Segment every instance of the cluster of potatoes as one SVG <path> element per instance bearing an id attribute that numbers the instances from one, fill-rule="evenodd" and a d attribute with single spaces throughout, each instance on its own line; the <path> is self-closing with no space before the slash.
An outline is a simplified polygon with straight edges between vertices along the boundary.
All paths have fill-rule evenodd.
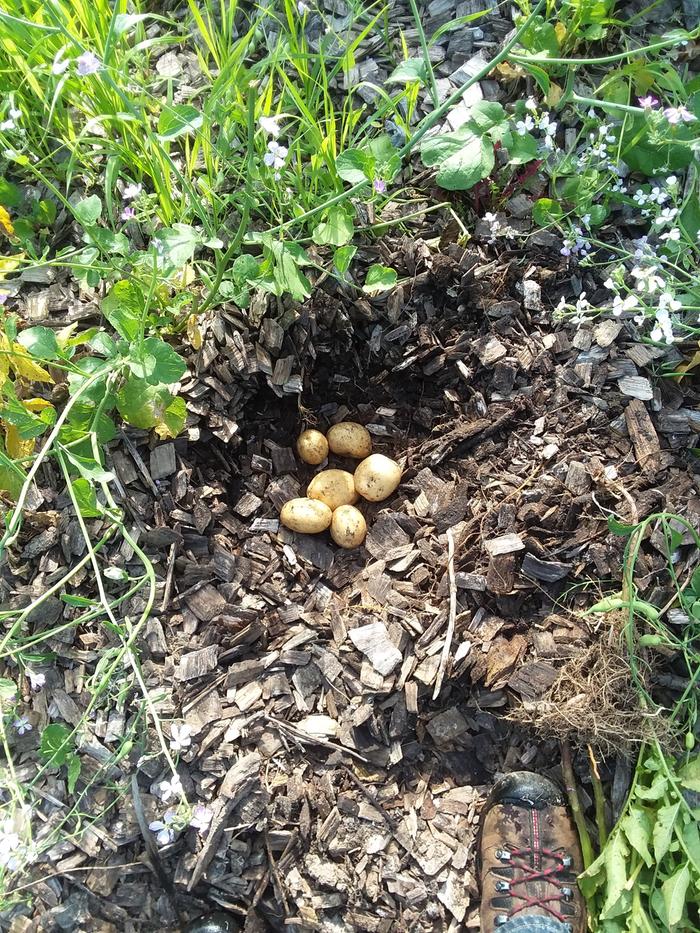
<path id="1" fill-rule="evenodd" d="M 362 544 L 368 532 L 363 514 L 354 506 L 360 497 L 373 502 L 383 501 L 397 489 L 401 478 L 401 469 L 398 463 L 381 454 L 373 454 L 370 434 L 364 426 L 353 422 L 340 422 L 330 428 L 326 435 L 315 429 L 304 430 L 297 440 L 297 452 L 305 463 L 316 466 L 328 457 L 329 451 L 337 455 L 361 460 L 354 473 L 339 469 L 327 469 L 320 472 L 308 484 L 306 497 L 292 499 L 283 505 L 280 515 L 281 523 L 291 530 L 303 533 L 318 533 L 329 529 L 333 541 L 342 548 L 355 548 Z"/>

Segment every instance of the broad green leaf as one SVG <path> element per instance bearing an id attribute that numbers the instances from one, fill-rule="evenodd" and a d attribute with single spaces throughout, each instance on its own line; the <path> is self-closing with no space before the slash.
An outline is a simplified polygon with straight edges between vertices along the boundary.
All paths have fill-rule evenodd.
<path id="1" fill-rule="evenodd" d="M 41 734 L 40 747 L 40 752 L 51 766 L 63 766 L 71 752 L 71 730 L 63 724 L 54 723 L 46 726 Z"/>
<path id="2" fill-rule="evenodd" d="M 183 398 L 175 398 L 164 386 L 154 386 L 141 379 L 129 377 L 120 391 L 117 404 L 120 413 L 126 421 L 136 427 L 144 429 L 154 428 L 161 437 L 174 437 L 183 429 L 186 416 L 186 406 Z"/>
<path id="3" fill-rule="evenodd" d="M 685 824 L 681 835 L 683 840 L 684 846 L 690 858 L 696 872 L 700 875 L 700 827 L 696 821 L 692 821 Z"/>
<path id="4" fill-rule="evenodd" d="M 592 228 L 600 226 L 608 216 L 609 210 L 604 204 L 592 204 L 587 211 L 589 218 L 589 226 Z"/>
<path id="5" fill-rule="evenodd" d="M 497 139 L 508 129 L 508 121 L 506 113 L 503 107 L 500 103 L 489 101 L 480 101 L 470 109 L 468 123 L 476 135 L 482 135 L 488 132 L 492 134 L 492 138 Z"/>
<path id="6" fill-rule="evenodd" d="M 26 475 L 20 466 L 12 461 L 5 452 L 0 450 L 0 490 L 7 492 L 12 499 L 16 500 L 19 495 L 23 485 Z"/>
<path id="7" fill-rule="evenodd" d="M 259 260 L 249 254 L 240 254 L 234 261 L 231 268 L 231 277 L 233 281 L 239 284 L 247 283 L 257 278 L 260 272 L 260 267 Z"/>
<path id="8" fill-rule="evenodd" d="M 154 429 L 157 435 L 162 439 L 169 438 L 175 438 L 181 433 L 185 426 L 187 412 L 185 400 L 179 396 L 174 398 L 162 413 L 160 422 L 156 424 Z"/>
<path id="9" fill-rule="evenodd" d="M 130 244 L 128 238 L 121 232 L 116 233 L 103 227 L 94 226 L 87 231 L 85 235 L 85 241 L 95 245 L 104 253 L 109 254 L 124 255 L 130 250 Z"/>
<path id="10" fill-rule="evenodd" d="M 82 226 L 87 227 L 94 225 L 101 216 L 102 208 L 102 203 L 100 198 L 96 195 L 92 195 L 76 203 L 73 209 L 74 213 L 77 220 Z"/>
<path id="11" fill-rule="evenodd" d="M 693 791 L 700 792 L 700 755 L 697 755 L 686 763 L 680 770 L 681 783 L 683 787 Z"/>
<path id="12" fill-rule="evenodd" d="M 528 163 L 538 158 L 538 144 L 536 139 L 529 133 L 522 135 L 515 133 L 508 133 L 508 142 L 503 136 L 503 144 L 508 149 L 509 160 L 511 165 L 518 165 Z"/>
<path id="13" fill-rule="evenodd" d="M 558 57 L 560 48 L 555 28 L 552 24 L 544 19 L 540 14 L 533 18 L 530 26 L 522 33 L 520 41 L 523 47 L 529 52 L 535 54 L 539 53 L 546 57 Z"/>
<path id="14" fill-rule="evenodd" d="M 80 513 L 83 518 L 93 518 L 102 515 L 102 510 L 98 504 L 94 487 L 87 479 L 80 477 L 72 482 L 73 491 Z"/>
<path id="15" fill-rule="evenodd" d="M 44 360 L 54 360 L 60 355 L 60 351 L 55 333 L 52 329 L 42 326 L 36 326 L 24 330 L 18 334 L 17 340 L 32 356 Z"/>
<path id="16" fill-rule="evenodd" d="M 165 228 L 158 231 L 153 238 L 157 250 L 165 261 L 178 268 L 183 266 L 192 260 L 195 250 L 201 243 L 201 237 L 193 227 L 186 224 L 176 223 L 170 228 Z"/>
<path id="17" fill-rule="evenodd" d="M 621 828 L 627 839 L 649 868 L 653 865 L 653 860 L 648 847 L 652 837 L 652 819 L 648 813 L 638 807 L 632 807 L 621 821 Z"/>
<path id="18" fill-rule="evenodd" d="M 187 134 L 192 134 L 203 126 L 203 115 L 198 109 L 189 104 L 170 105 L 162 111 L 158 121 L 158 133 L 163 140 L 171 140 Z"/>
<path id="19" fill-rule="evenodd" d="M 91 337 L 88 343 L 93 352 L 105 357 L 110 358 L 115 357 L 118 351 L 116 341 L 109 334 L 104 331 L 99 331 Z"/>
<path id="20" fill-rule="evenodd" d="M 397 280 L 397 271 L 379 264 L 374 264 L 368 269 L 363 291 L 371 296 L 375 296 L 393 288 L 396 284 Z"/>
<path id="21" fill-rule="evenodd" d="M 74 793 L 77 781 L 81 771 L 81 762 L 79 756 L 76 754 L 70 754 L 68 758 L 67 781 L 67 788 L 70 795 Z"/>
<path id="22" fill-rule="evenodd" d="M 119 280 L 111 289 L 102 301 L 101 310 L 105 317 L 124 340 L 131 342 L 137 338 L 141 330 L 141 318 L 144 312 L 144 300 L 141 291 L 133 281 L 127 280 Z"/>
<path id="23" fill-rule="evenodd" d="M 421 84 L 425 84 L 427 76 L 425 63 L 423 57 L 416 57 L 407 59 L 398 65 L 385 81 L 386 84 L 399 83 L 409 83 L 417 81 Z"/>
<path id="24" fill-rule="evenodd" d="M 107 471 L 91 456 L 85 456 L 76 452 L 75 447 L 69 448 L 62 445 L 58 445 L 60 451 L 71 464 L 88 483 L 97 482 L 110 482 L 114 480 L 114 476 L 111 472 Z"/>
<path id="25" fill-rule="evenodd" d="M 658 864 L 667 852 L 668 852 L 680 806 L 679 802 L 659 808 L 653 830 L 653 844 L 654 858 Z"/>
<path id="26" fill-rule="evenodd" d="M 664 797 L 667 791 L 667 780 L 662 773 L 657 773 L 650 787 L 637 786 L 634 793 L 639 798 L 643 800 L 658 800 Z"/>
<path id="27" fill-rule="evenodd" d="M 351 240 L 354 233 L 353 212 L 337 204 L 325 212 L 323 221 L 314 228 L 311 239 L 318 245 L 331 245 L 339 247 L 344 245 Z"/>
<path id="28" fill-rule="evenodd" d="M 624 836 L 620 831 L 610 837 L 603 851 L 603 856 L 606 872 L 606 896 L 603 906 L 601 919 L 609 919 L 615 916 L 620 908 L 620 901 L 625 892 L 627 881 L 627 873 L 629 850 L 624 840 Z"/>
<path id="29" fill-rule="evenodd" d="M 14 184 L 10 182 L 2 176 L 0 176 L 0 204 L 7 208 L 18 208 L 22 202 L 22 194 L 21 189 Z"/>
<path id="30" fill-rule="evenodd" d="M 339 154 L 336 159 L 335 168 L 340 178 L 353 185 L 363 182 L 370 182 L 374 173 L 374 159 L 366 153 L 358 149 L 349 149 Z"/>
<path id="31" fill-rule="evenodd" d="M 690 871 L 687 863 L 662 883 L 662 891 L 669 925 L 672 930 L 681 920 L 684 913 L 686 893 L 690 882 Z"/>
<path id="32" fill-rule="evenodd" d="M 491 172 L 495 163 L 493 143 L 488 137 L 482 138 L 466 128 L 461 128 L 456 133 L 432 138 L 426 141 L 421 150 L 421 157 L 427 167 L 438 165 L 436 180 L 445 190 L 468 190 Z"/>
<path id="33" fill-rule="evenodd" d="M 620 522 L 611 515 L 609 515 L 607 519 L 607 525 L 609 530 L 616 535 L 625 537 L 630 535 L 634 531 L 637 526 Z"/>
<path id="34" fill-rule="evenodd" d="M 187 370 L 186 363 L 169 344 L 157 337 L 148 337 L 143 342 L 143 350 L 155 360 L 155 366 L 147 378 L 151 384 L 170 384 L 178 382 Z"/>
<path id="35" fill-rule="evenodd" d="M 540 198 L 535 203 L 533 207 L 533 219 L 536 224 L 543 227 L 548 226 L 557 222 L 563 217 L 563 210 L 559 202 L 549 198 Z"/>
<path id="36" fill-rule="evenodd" d="M 348 271 L 351 263 L 357 251 L 357 247 L 351 245 L 349 246 L 343 246 L 336 250 L 334 254 L 333 261 L 335 267 L 340 276 L 344 277 Z"/>
<path id="37" fill-rule="evenodd" d="M 15 682 L 7 678 L 0 678 L 0 705 L 3 701 L 6 702 L 11 701 L 17 696 L 18 692 Z"/>

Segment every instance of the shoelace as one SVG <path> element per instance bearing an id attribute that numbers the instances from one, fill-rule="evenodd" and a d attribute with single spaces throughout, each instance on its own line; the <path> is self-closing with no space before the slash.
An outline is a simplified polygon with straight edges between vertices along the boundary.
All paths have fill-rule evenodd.
<path id="1" fill-rule="evenodd" d="M 554 918 L 563 923 L 570 919 L 551 906 L 552 902 L 558 902 L 562 900 L 564 884 L 561 879 L 557 877 L 560 872 L 566 869 L 569 856 L 549 849 L 526 847 L 526 848 L 510 850 L 511 864 L 523 872 L 523 877 L 509 883 L 509 893 L 512 898 L 520 902 L 509 911 L 507 915 L 509 919 L 518 913 L 529 908 L 536 907 L 544 910 Z M 558 893 L 549 896 L 531 897 L 525 893 L 521 894 L 514 890 L 517 886 L 540 880 L 547 881 L 556 887 Z M 554 864 L 547 868 L 534 868 L 524 859 L 534 855 L 539 861 L 543 856 L 554 860 Z"/>

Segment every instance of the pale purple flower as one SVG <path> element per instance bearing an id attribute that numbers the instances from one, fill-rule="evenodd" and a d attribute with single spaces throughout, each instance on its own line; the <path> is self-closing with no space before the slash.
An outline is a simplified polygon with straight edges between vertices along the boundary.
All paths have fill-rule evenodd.
<path id="1" fill-rule="evenodd" d="M 26 733 L 32 731 L 32 726 L 27 716 L 21 716 L 14 720 L 13 725 L 19 735 L 22 736 Z"/>
<path id="2" fill-rule="evenodd" d="M 288 148 L 280 145 L 273 140 L 268 143 L 268 149 L 263 158 L 264 164 L 277 170 L 283 167 L 288 152 Z"/>
<path id="3" fill-rule="evenodd" d="M 298 0 L 297 5 L 297 10 L 299 15 L 302 16 L 309 12 L 310 12 L 310 7 L 302 0 Z"/>
<path id="4" fill-rule="evenodd" d="M 37 673 L 28 668 L 25 671 L 26 676 L 29 680 L 31 689 L 38 692 L 44 687 L 46 679 L 45 674 L 41 672 Z"/>
<path id="5" fill-rule="evenodd" d="M 205 833 L 210 827 L 211 822 L 213 818 L 213 814 L 211 810 L 202 804 L 197 804 L 193 810 L 191 819 L 189 825 L 197 830 L 201 833 Z"/>
<path id="6" fill-rule="evenodd" d="M 130 183 L 124 187 L 122 194 L 123 200 L 131 200 L 137 198 L 141 193 L 144 187 L 139 183 Z"/>
<path id="7" fill-rule="evenodd" d="M 677 108 L 665 108 L 663 112 L 666 118 L 671 125 L 676 125 L 682 122 L 688 123 L 693 122 L 696 118 L 686 107 L 681 106 Z"/>
<path id="8" fill-rule="evenodd" d="M 374 180 L 373 184 L 373 188 L 375 192 L 380 194 L 386 192 L 386 183 L 383 179 L 379 178 Z"/>
<path id="9" fill-rule="evenodd" d="M 136 214 L 135 210 L 132 206 L 127 206 L 122 210 L 121 215 L 121 220 L 126 222 L 131 220 L 135 218 Z"/>
<path id="10" fill-rule="evenodd" d="M 639 104 L 642 108 L 646 110 L 650 110 L 654 109 L 659 106 L 659 102 L 657 98 L 651 95 L 646 96 L 638 99 Z"/>
<path id="11" fill-rule="evenodd" d="M 152 821 L 149 825 L 149 829 L 156 834 L 157 841 L 162 847 L 174 841 L 176 832 L 173 824 L 175 823 L 176 813 L 174 809 L 169 809 L 164 813 L 163 820 Z"/>
<path id="12" fill-rule="evenodd" d="M 7 292 L 1 291 L 0 292 L 0 306 L 4 305 L 8 299 L 9 295 Z"/>
<path id="13" fill-rule="evenodd" d="M 185 723 L 181 725 L 174 724 L 171 727 L 170 749 L 177 752 L 187 749 L 191 744 L 191 727 Z"/>
<path id="14" fill-rule="evenodd" d="M 13 871 L 13 858 L 12 853 L 18 849 L 20 845 L 20 839 L 19 835 L 16 831 L 12 820 L 8 818 L 0 825 L 0 866 L 9 868 Z"/>
<path id="15" fill-rule="evenodd" d="M 92 51 L 87 51 L 77 58 L 76 62 L 78 74 L 81 76 L 86 76 L 94 74 L 100 70 L 102 64 Z"/>

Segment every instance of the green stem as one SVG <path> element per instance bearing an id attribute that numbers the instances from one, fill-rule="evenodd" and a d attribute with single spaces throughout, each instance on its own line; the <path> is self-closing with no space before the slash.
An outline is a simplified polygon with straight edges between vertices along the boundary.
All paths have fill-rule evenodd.
<path id="1" fill-rule="evenodd" d="M 410 7 L 419 39 L 422 51 L 424 64 L 424 69 L 429 79 L 432 102 L 435 109 L 439 106 L 439 96 L 433 67 L 431 63 L 428 45 L 423 26 L 422 19 L 417 6 L 416 0 L 409 0 Z"/>
<path id="2" fill-rule="evenodd" d="M 622 60 L 645 53 L 679 45 L 676 40 L 664 40 L 624 52 L 596 58 L 587 58 L 577 59 L 549 57 L 545 55 L 538 55 L 532 56 L 516 54 L 511 55 L 512 60 L 523 65 L 534 64 L 542 66 L 552 64 L 559 64 L 571 66 L 606 64 Z M 688 41 L 692 41 L 700 34 L 700 30 L 696 29 L 688 33 Z"/>
<path id="3" fill-rule="evenodd" d="M 561 766 L 570 807 L 580 840 L 584 869 L 588 868 L 594 860 L 593 848 L 578 794 L 571 758 L 571 750 L 568 742 L 561 742 Z"/>

